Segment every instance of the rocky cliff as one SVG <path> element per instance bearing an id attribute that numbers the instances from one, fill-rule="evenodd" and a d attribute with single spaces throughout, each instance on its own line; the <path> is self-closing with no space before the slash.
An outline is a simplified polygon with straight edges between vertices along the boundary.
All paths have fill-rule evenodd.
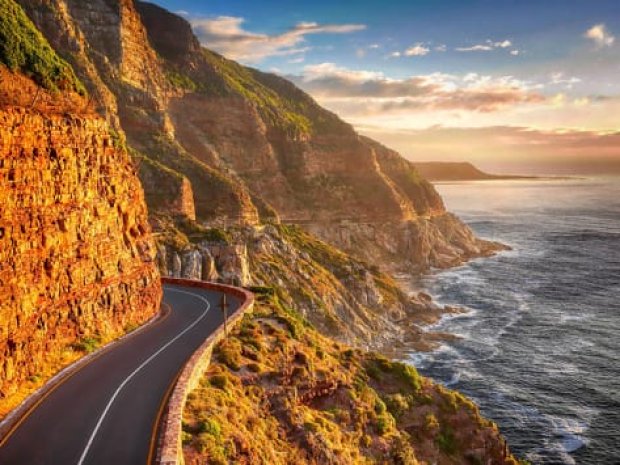
<path id="1" fill-rule="evenodd" d="M 357 346 L 432 343 L 436 340 L 417 325 L 434 320 L 443 311 L 423 295 L 408 296 L 375 264 L 411 271 L 452 264 L 491 251 L 496 245 L 478 240 L 458 219 L 447 213 L 437 192 L 401 156 L 364 137 L 284 79 L 243 67 L 201 47 L 186 21 L 152 5 L 130 0 L 18 0 L 30 21 L 13 0 L 0 0 L 0 43 L 0 79 L 0 174 L 5 180 L 0 195 L 0 298 L 0 383 L 2 408 L 9 407 L 60 366 L 147 319 L 156 309 L 160 295 L 156 264 L 165 274 L 249 285 L 264 299 L 258 311 L 216 351 L 218 362 L 189 399 L 184 438 L 188 462 L 309 463 L 470 463 L 515 464 L 495 426 L 480 417 L 474 404 L 421 378 L 414 369 L 327 339 L 316 330 Z M 145 197 L 157 237 L 156 258 L 146 221 Z M 138 172 L 145 190 L 144 195 L 134 175 Z M 25 46 L 2 48 L 16 40 Z"/>
<path id="2" fill-rule="evenodd" d="M 61 367 L 102 343 L 106 342 L 146 321 L 158 310 L 161 291 L 143 193 L 130 158 L 103 120 L 94 113 L 69 65 L 57 57 L 14 1 L 2 0 L 0 6 L 2 21 L 12 21 L 10 29 L 3 27 L 3 34 L 11 33 L 0 49 L 0 232 L 0 417 Z"/>
<path id="3" fill-rule="evenodd" d="M 141 160 L 140 174 L 151 212 L 195 218 L 199 223 L 213 225 L 255 225 L 262 221 L 279 221 L 298 224 L 362 259 L 408 271 L 420 271 L 432 266 L 447 266 L 471 256 L 489 253 L 495 246 L 475 238 L 467 227 L 448 214 L 434 188 L 404 158 L 371 140 L 358 135 L 352 127 L 318 105 L 312 98 L 283 78 L 239 65 L 202 47 L 185 20 L 157 6 L 138 1 L 19 0 L 56 49 L 73 65 L 99 109 L 126 138 L 133 154 Z"/>

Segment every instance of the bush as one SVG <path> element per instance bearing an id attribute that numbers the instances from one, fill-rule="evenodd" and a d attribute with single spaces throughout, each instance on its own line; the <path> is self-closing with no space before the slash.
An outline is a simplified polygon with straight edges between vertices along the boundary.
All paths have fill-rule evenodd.
<path id="1" fill-rule="evenodd" d="M 385 413 L 387 409 L 385 404 L 381 399 L 377 398 L 375 402 L 374 409 L 376 414 L 381 415 Z"/>
<path id="2" fill-rule="evenodd" d="M 76 342 L 72 344 L 72 348 L 77 351 L 88 353 L 90 353 L 94 351 L 98 348 L 101 343 L 100 337 L 85 337 Z"/>
<path id="3" fill-rule="evenodd" d="M 439 435 L 436 440 L 436 442 L 441 451 L 449 455 L 452 455 L 457 452 L 458 449 L 455 437 L 451 429 L 445 428 Z"/>
<path id="4" fill-rule="evenodd" d="M 410 407 L 408 399 L 400 393 L 389 395 L 385 398 L 386 405 L 388 410 L 394 417 L 398 417 L 404 413 Z"/>
<path id="5" fill-rule="evenodd" d="M 11 71 L 18 71 L 30 77 L 41 86 L 52 91 L 64 90 L 69 91 L 75 91 L 83 95 L 86 94 L 85 88 L 75 75 L 71 66 L 57 55 L 47 41 L 30 20 L 20 6 L 12 0 L 0 0 L 0 63 L 5 64 Z"/>
<path id="6" fill-rule="evenodd" d="M 400 377 L 409 387 L 415 391 L 420 390 L 421 386 L 421 378 L 416 369 L 412 366 L 407 364 L 401 363 L 394 363 L 395 370 Z"/>
<path id="7" fill-rule="evenodd" d="M 199 433 L 204 433 L 209 434 L 219 439 L 221 435 L 221 426 L 216 420 L 212 419 L 208 419 L 205 421 L 201 421 L 198 425 L 198 429 L 197 427 Z"/>
<path id="8" fill-rule="evenodd" d="M 239 371 L 241 364 L 241 354 L 242 350 L 241 345 L 239 340 L 234 338 L 230 338 L 222 342 L 218 347 L 218 356 L 219 360 L 231 369 L 235 371 Z"/>
<path id="9" fill-rule="evenodd" d="M 376 429 L 378 434 L 382 436 L 386 434 L 393 426 L 393 422 L 392 418 L 389 417 L 384 415 L 377 418 L 376 425 Z"/>
<path id="10" fill-rule="evenodd" d="M 214 387 L 222 390 L 227 391 L 227 390 L 229 383 L 228 379 L 226 375 L 213 375 L 210 379 L 210 384 Z"/>
<path id="11" fill-rule="evenodd" d="M 439 428 L 439 423 L 437 419 L 433 413 L 428 413 L 425 418 L 425 429 L 429 431 L 433 431 Z"/>

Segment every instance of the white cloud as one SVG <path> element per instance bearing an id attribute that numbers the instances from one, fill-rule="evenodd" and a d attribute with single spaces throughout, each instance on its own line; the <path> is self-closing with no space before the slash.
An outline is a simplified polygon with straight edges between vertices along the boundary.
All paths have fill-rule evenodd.
<path id="1" fill-rule="evenodd" d="M 580 78 L 572 76 L 573 77 L 566 77 L 563 72 L 556 72 L 551 74 L 550 79 L 550 83 L 554 85 L 559 85 L 563 86 L 568 89 L 570 89 L 576 84 L 582 82 Z"/>
<path id="2" fill-rule="evenodd" d="M 251 32 L 243 29 L 244 17 L 220 16 L 215 18 L 194 18 L 190 20 L 196 34 L 204 45 L 232 59 L 252 63 L 259 62 L 267 57 L 293 55 L 309 51 L 310 47 L 303 47 L 306 35 L 317 34 L 345 34 L 363 30 L 367 26 L 360 24 L 332 24 L 322 25 L 315 22 L 299 22 L 292 28 L 281 34 L 271 35 Z"/>
<path id="3" fill-rule="evenodd" d="M 430 49 L 422 44 L 423 43 L 417 43 L 415 44 L 404 51 L 405 56 L 411 57 L 412 56 L 423 56 L 427 55 L 430 51 Z"/>
<path id="4" fill-rule="evenodd" d="M 473 45 L 475 46 L 465 47 L 459 47 L 455 48 L 456 51 L 463 52 L 484 51 L 489 51 L 493 50 L 493 47 L 489 45 Z"/>
<path id="5" fill-rule="evenodd" d="M 502 108 L 526 104 L 543 102 L 545 98 L 529 83 L 507 76 L 496 77 L 472 73 L 462 76 L 439 73 L 416 75 L 403 79 L 388 78 L 381 72 L 349 69 L 340 67 L 333 63 L 305 66 L 303 77 L 291 77 L 299 85 L 324 104 L 348 117 L 391 114 L 416 113 L 428 111 L 437 111 L 494 112 Z"/>
<path id="6" fill-rule="evenodd" d="M 510 51 L 510 54 L 514 56 L 518 56 L 521 53 L 520 50 L 515 49 Z"/>
<path id="7" fill-rule="evenodd" d="M 615 37 L 607 29 L 605 25 L 601 23 L 593 26 L 584 34 L 584 38 L 585 37 L 594 41 L 598 47 L 612 46 L 615 41 Z"/>
<path id="8" fill-rule="evenodd" d="M 434 50 L 438 52 L 446 52 L 447 50 L 447 46 L 445 44 L 441 44 L 434 47 Z"/>
<path id="9" fill-rule="evenodd" d="M 470 46 L 464 47 L 459 47 L 455 48 L 456 51 L 463 52 L 491 51 L 497 49 L 505 49 L 510 47 L 513 45 L 511 41 L 507 39 L 500 41 L 496 41 L 486 40 L 484 44 L 478 44 Z M 511 53 L 514 55 L 514 53 L 510 52 Z"/>

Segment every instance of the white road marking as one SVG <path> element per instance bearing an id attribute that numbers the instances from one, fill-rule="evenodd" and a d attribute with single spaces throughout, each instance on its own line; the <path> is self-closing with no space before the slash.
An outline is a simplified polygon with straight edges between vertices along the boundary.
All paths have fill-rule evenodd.
<path id="1" fill-rule="evenodd" d="M 206 307 L 203 313 L 180 333 L 160 348 L 132 372 L 118 387 L 108 402 L 96 425 L 78 462 L 78 465 L 83 465 L 88 453 L 97 434 L 108 412 L 116 398 L 121 391 L 128 382 L 143 368 L 162 352 L 186 333 L 202 320 L 206 315 L 210 308 L 210 304 L 207 299 L 195 293 L 169 288 L 168 290 L 193 296 L 201 300 L 206 303 Z"/>

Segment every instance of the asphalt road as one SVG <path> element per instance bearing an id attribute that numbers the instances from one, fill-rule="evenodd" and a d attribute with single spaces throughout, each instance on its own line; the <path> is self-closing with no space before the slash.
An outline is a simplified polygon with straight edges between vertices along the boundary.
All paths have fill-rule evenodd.
<path id="1" fill-rule="evenodd" d="M 148 464 L 153 455 L 156 424 L 169 390 L 187 359 L 222 322 L 220 306 L 221 292 L 167 285 L 164 288 L 164 300 L 172 309 L 167 315 L 144 331 L 133 336 L 95 359 L 63 382 L 32 411 L 12 433 L 0 448 L 0 465 L 135 465 Z M 240 303 L 238 299 L 228 296 L 229 312 L 234 311 Z"/>

